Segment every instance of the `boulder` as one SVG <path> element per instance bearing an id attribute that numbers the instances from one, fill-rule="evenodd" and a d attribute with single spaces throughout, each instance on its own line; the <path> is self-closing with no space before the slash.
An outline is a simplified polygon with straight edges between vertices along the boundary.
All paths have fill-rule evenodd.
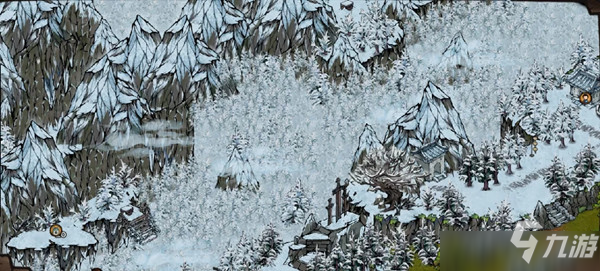
<path id="1" fill-rule="evenodd" d="M 552 224 L 549 220 L 547 211 L 543 204 L 539 200 L 538 202 L 535 209 L 533 214 L 533 218 L 539 222 L 544 228 L 545 229 L 549 229 L 554 228 Z"/>

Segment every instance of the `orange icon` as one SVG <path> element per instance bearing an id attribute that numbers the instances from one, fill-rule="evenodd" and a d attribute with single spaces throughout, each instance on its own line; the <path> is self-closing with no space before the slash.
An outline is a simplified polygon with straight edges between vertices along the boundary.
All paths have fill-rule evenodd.
<path id="1" fill-rule="evenodd" d="M 585 105 L 586 105 L 592 102 L 592 98 L 591 94 L 587 92 L 583 92 L 579 97 L 580 102 Z"/>
<path id="2" fill-rule="evenodd" d="M 57 224 L 53 224 L 50 228 L 50 234 L 55 237 L 61 237 L 62 232 L 63 234 L 62 228 L 61 226 Z"/>

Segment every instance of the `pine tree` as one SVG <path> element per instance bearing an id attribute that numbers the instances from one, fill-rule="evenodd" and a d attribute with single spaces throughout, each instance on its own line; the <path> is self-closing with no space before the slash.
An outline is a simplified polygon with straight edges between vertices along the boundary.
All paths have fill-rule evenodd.
<path id="1" fill-rule="evenodd" d="M 420 194 L 421 200 L 422 198 L 424 208 L 428 211 L 432 210 L 435 204 L 435 196 L 433 192 L 428 186 L 424 187 Z"/>
<path id="2" fill-rule="evenodd" d="M 540 130 L 539 139 L 544 141 L 546 144 L 550 144 L 552 140 L 555 136 L 554 131 L 554 120 L 552 119 L 552 115 L 546 110 L 542 115 L 541 120 L 542 118 L 542 124 L 541 122 Z"/>
<path id="3" fill-rule="evenodd" d="M 489 183 L 494 178 L 496 170 L 496 161 L 493 155 L 492 147 L 488 143 L 484 143 L 484 145 L 480 151 L 478 157 L 478 164 L 476 170 L 476 175 L 478 181 L 484 184 L 483 191 L 486 191 L 490 190 Z"/>
<path id="4" fill-rule="evenodd" d="M 438 201 L 437 205 L 440 209 L 440 215 L 444 217 L 444 219 L 448 221 L 449 225 L 453 226 L 460 229 L 466 227 L 468 220 L 468 216 L 463 203 L 463 196 L 455 188 L 451 183 L 443 193 L 442 198 Z"/>
<path id="5" fill-rule="evenodd" d="M 551 191 L 554 199 L 559 201 L 560 202 L 564 202 L 571 198 L 575 195 L 576 189 L 576 188 L 571 178 L 565 178 L 565 179 L 553 184 L 550 188 Z"/>
<path id="6" fill-rule="evenodd" d="M 491 153 L 493 160 L 493 165 L 494 169 L 493 174 L 494 185 L 500 185 L 498 177 L 499 172 L 507 165 L 505 158 L 506 157 L 502 154 L 502 150 L 499 144 L 492 144 L 491 147 Z"/>
<path id="7" fill-rule="evenodd" d="M 562 100 L 552 117 L 555 123 L 553 131 L 555 137 L 554 139 L 561 142 L 560 148 L 566 148 L 565 142 L 565 138 L 570 135 L 572 131 L 570 123 L 570 119 L 569 112 L 568 108 L 564 104 Z"/>
<path id="8" fill-rule="evenodd" d="M 390 247 L 388 255 L 384 265 L 384 270 L 393 270 L 408 271 L 412 265 L 414 257 L 413 252 L 403 230 L 399 232 L 395 234 L 394 238 L 395 237 L 391 247 Z"/>
<path id="9" fill-rule="evenodd" d="M 295 186 L 289 191 L 287 195 L 288 199 L 288 203 L 283 212 L 282 217 L 282 221 L 288 224 L 303 223 L 310 209 L 311 204 L 303 187 L 300 180 L 298 180 Z"/>
<path id="10" fill-rule="evenodd" d="M 544 175 L 544 180 L 546 187 L 550 188 L 555 184 L 559 183 L 566 180 L 567 177 L 565 173 L 565 167 L 561 160 L 556 156 L 555 156 L 550 167 L 547 169 Z"/>
<path id="11" fill-rule="evenodd" d="M 575 130 L 580 128 L 579 127 L 581 126 L 581 122 L 579 116 L 579 112 L 576 107 L 571 105 L 566 108 L 567 124 L 569 137 L 570 139 L 570 143 L 575 143 L 574 134 Z"/>
<path id="12" fill-rule="evenodd" d="M 499 231 L 510 231 L 513 229 L 512 224 L 511 211 L 512 209 L 507 201 L 503 200 L 497 208 L 497 211 L 490 216 L 490 220 L 492 221 L 494 230 Z"/>
<path id="13" fill-rule="evenodd" d="M 180 266 L 181 270 L 182 271 L 192 271 L 192 269 L 190 265 L 188 264 L 186 263 L 188 262 L 185 262 Z"/>
<path id="14" fill-rule="evenodd" d="M 328 261 L 329 265 L 327 266 L 327 270 L 330 271 L 335 271 L 344 270 L 344 265 L 347 259 L 347 256 L 345 252 L 340 247 L 337 242 L 336 242 L 328 258 Z"/>
<path id="15" fill-rule="evenodd" d="M 258 245 L 258 264 L 262 266 L 272 266 L 274 263 L 274 261 L 281 252 L 282 248 L 282 240 L 279 233 L 275 231 L 273 224 L 269 224 L 258 239 L 257 241 Z"/>
<path id="16" fill-rule="evenodd" d="M 590 189 L 594 182 L 594 177 L 600 173 L 600 159 L 597 154 L 592 148 L 591 144 L 588 143 L 581 152 L 579 152 L 575 158 L 575 164 L 573 173 L 578 190 L 583 190 L 586 188 Z"/>
<path id="17" fill-rule="evenodd" d="M 425 265 L 433 265 L 438 253 L 439 249 L 436 244 L 440 244 L 433 230 L 431 230 L 429 226 L 424 226 L 422 221 L 421 226 L 417 231 L 416 235 L 413 239 L 412 244 L 418 256 Z"/>
<path id="18" fill-rule="evenodd" d="M 258 259 L 256 243 L 255 241 L 246 237 L 244 233 L 243 233 L 236 247 L 236 253 L 237 255 L 235 263 L 236 270 L 256 270 L 260 267 L 258 267 L 257 259 Z"/>
<path id="19" fill-rule="evenodd" d="M 473 154 L 469 154 L 463 159 L 463 163 L 461 166 L 459 173 L 461 177 L 467 185 L 467 187 L 471 187 L 473 182 L 473 180 L 475 177 L 476 170 L 478 166 L 478 159 L 477 155 Z"/>
<path id="20" fill-rule="evenodd" d="M 363 261 L 370 269 L 375 268 L 380 268 L 383 264 L 385 253 L 385 249 L 383 245 L 384 241 L 384 238 L 379 231 L 375 230 L 372 226 L 367 227 L 361 240 L 362 250 L 364 253 L 364 257 Z"/>
<path id="21" fill-rule="evenodd" d="M 513 134 L 509 131 L 508 131 L 502 139 L 501 141 L 502 149 L 502 153 L 506 162 L 507 168 L 507 175 L 512 175 L 513 173 L 512 169 L 512 165 L 515 161 L 517 144 L 516 139 Z"/>
<path id="22" fill-rule="evenodd" d="M 229 246 L 226 251 L 224 255 L 221 257 L 220 261 L 220 265 L 217 267 L 215 267 L 215 270 L 220 271 L 236 271 L 237 254 L 235 248 L 235 246 Z"/>
<path id="23" fill-rule="evenodd" d="M 576 46 L 574 51 L 571 56 L 571 62 L 572 66 L 576 68 L 581 65 L 585 65 L 590 63 L 593 57 L 593 50 L 591 46 L 589 44 L 583 37 L 584 36 L 580 36 L 580 38 Z"/>
<path id="24" fill-rule="evenodd" d="M 362 270 L 366 267 L 365 262 L 363 262 L 364 257 L 364 253 L 361 247 L 361 237 L 350 236 L 350 239 L 346 245 L 347 256 L 343 266 L 344 266 L 343 270 Z"/>
<path id="25" fill-rule="evenodd" d="M 309 263 L 307 267 L 307 270 L 312 271 L 327 271 L 326 259 L 327 259 L 324 253 L 318 250 L 318 246 L 317 248 L 317 252 L 314 252 L 314 256 Z"/>

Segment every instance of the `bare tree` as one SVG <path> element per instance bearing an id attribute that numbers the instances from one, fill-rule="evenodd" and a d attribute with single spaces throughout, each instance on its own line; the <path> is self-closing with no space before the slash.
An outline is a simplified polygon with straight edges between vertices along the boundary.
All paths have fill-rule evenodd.
<path id="1" fill-rule="evenodd" d="M 358 183 L 370 185 L 372 190 L 384 192 L 387 196 L 384 202 L 387 206 L 386 211 L 403 206 L 405 202 L 420 196 L 420 188 L 427 176 L 419 165 L 415 163 L 414 159 L 407 157 L 406 153 L 392 146 L 390 149 L 379 149 L 372 152 L 367 155 L 351 175 L 352 179 Z"/>

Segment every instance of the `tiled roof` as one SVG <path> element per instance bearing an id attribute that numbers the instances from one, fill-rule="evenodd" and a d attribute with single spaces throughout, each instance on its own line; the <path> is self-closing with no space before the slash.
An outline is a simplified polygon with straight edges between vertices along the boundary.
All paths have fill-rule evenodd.
<path id="1" fill-rule="evenodd" d="M 431 143 L 426 145 L 422 147 L 418 150 L 414 152 L 413 151 L 413 155 L 416 155 L 421 157 L 424 162 L 429 163 L 435 159 L 440 157 L 441 156 L 445 155 L 448 150 L 448 148 L 443 146 L 436 142 L 435 143 Z"/>
<path id="2" fill-rule="evenodd" d="M 577 69 L 572 75 L 568 77 L 566 81 L 571 85 L 578 88 L 588 92 L 592 93 L 600 91 L 600 82 L 598 76 L 595 75 L 587 71 L 581 69 Z"/>

